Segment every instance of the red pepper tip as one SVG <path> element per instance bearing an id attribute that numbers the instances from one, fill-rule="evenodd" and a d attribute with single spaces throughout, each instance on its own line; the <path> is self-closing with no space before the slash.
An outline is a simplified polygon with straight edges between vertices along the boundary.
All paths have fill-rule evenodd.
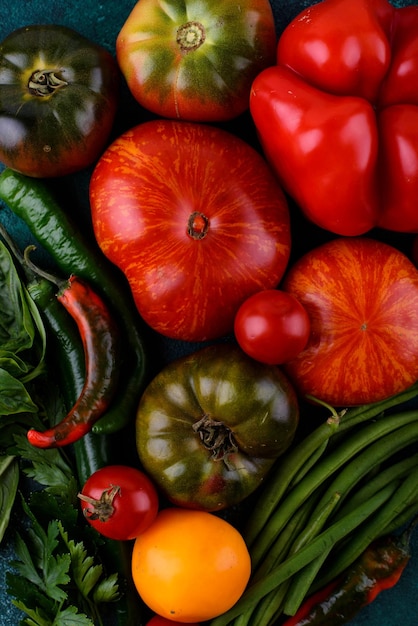
<path id="1" fill-rule="evenodd" d="M 34 429 L 30 429 L 27 433 L 27 438 L 30 444 L 36 447 L 41 448 L 48 448 L 54 445 L 54 442 L 49 435 L 45 432 L 41 432 Z"/>

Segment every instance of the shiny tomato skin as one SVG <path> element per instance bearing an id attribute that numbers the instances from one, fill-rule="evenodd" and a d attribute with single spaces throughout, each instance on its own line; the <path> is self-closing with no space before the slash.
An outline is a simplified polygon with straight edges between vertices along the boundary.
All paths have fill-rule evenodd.
<path id="1" fill-rule="evenodd" d="M 286 451 L 292 442 L 298 425 L 299 411 L 296 395 L 287 378 L 278 367 L 262 364 L 247 356 L 238 346 L 229 343 L 208 346 L 172 362 L 160 371 L 149 384 L 142 395 L 137 412 L 136 431 L 137 448 L 142 467 L 171 502 L 178 506 L 209 511 L 219 511 L 242 501 L 260 486 L 277 458 Z"/>
<path id="2" fill-rule="evenodd" d="M 310 329 L 310 321 L 306 310 L 296 298 L 289 293 L 279 290 L 265 290 L 250 296 L 241 306 L 236 315 L 234 323 L 234 333 L 240 347 L 251 357 L 261 362 L 269 364 L 282 364 L 296 357 L 305 347 L 309 337 Z"/>
<path id="3" fill-rule="evenodd" d="M 207 125 L 169 120 L 154 120 L 134 127 L 115 140 L 98 161 L 90 181 L 90 203 L 95 237 L 104 254 L 124 272 L 130 284 L 138 311 L 149 326 L 159 333 L 174 339 L 199 342 L 218 338 L 232 331 L 235 313 L 246 297 L 262 289 L 275 287 L 282 277 L 287 266 L 290 250 L 290 228 L 287 201 L 278 183 L 260 154 L 248 144 L 229 132 Z"/>
<path id="4" fill-rule="evenodd" d="M 99 157 L 111 132 L 119 98 L 119 75 L 116 61 L 107 50 L 71 29 L 63 26 L 46 24 L 24 27 L 12 32 L 0 44 L 0 162 L 28 176 L 47 178 L 67 175 L 78 171 L 90 165 Z"/>
<path id="5" fill-rule="evenodd" d="M 87 522 L 102 535 L 112 539 L 122 541 L 134 539 L 148 528 L 154 521 L 157 515 L 159 507 L 159 501 L 157 491 L 153 483 L 145 473 L 133 467 L 122 465 L 110 465 L 99 469 L 88 478 L 81 491 L 81 507 Z M 97 519 L 95 513 L 99 511 L 93 501 L 82 499 L 86 497 L 97 502 L 110 493 L 113 488 L 115 492 L 111 500 L 111 504 L 114 510 L 109 514 L 105 512 L 106 520 Z"/>
<path id="6" fill-rule="evenodd" d="M 291 267 L 281 287 L 298 298 L 308 312 L 311 322 L 311 333 L 306 348 L 294 359 L 283 367 L 300 394 L 308 394 L 335 406 L 349 406 L 379 401 L 404 390 L 418 379 L 418 271 L 407 257 L 393 246 L 370 238 L 338 238 L 309 251 Z"/>
<path id="7" fill-rule="evenodd" d="M 171 507 L 161 511 L 152 526 L 135 540 L 132 556 L 132 576 L 138 592 L 145 603 L 158 615 L 185 623 L 191 623 L 209 620 L 224 612 L 236 603 L 244 591 L 250 576 L 251 565 L 248 550 L 242 536 L 230 523 L 219 517 L 203 511 L 192 511 L 175 507 Z"/>
<path id="8" fill-rule="evenodd" d="M 116 48 L 118 62 L 133 95 L 141 105 L 160 116 L 168 118 L 202 122 L 226 121 L 235 117 L 247 110 L 252 80 L 260 71 L 274 62 L 277 39 L 273 13 L 269 0 L 243 0 L 238 3 L 222 0 L 200 3 L 190 1 L 168 0 L 163 4 L 157 0 L 140 0 L 134 7 L 117 37 Z"/>

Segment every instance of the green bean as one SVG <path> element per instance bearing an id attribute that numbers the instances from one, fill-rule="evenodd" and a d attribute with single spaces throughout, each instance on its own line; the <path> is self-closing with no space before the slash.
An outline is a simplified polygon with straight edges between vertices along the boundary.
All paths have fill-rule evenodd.
<path id="1" fill-rule="evenodd" d="M 273 623 L 282 615 L 285 600 L 292 579 L 290 577 L 289 579 L 280 584 L 278 588 L 273 590 L 262 599 L 253 615 L 254 619 L 251 626 Z"/>
<path id="2" fill-rule="evenodd" d="M 310 470 L 320 459 L 326 451 L 328 447 L 329 440 L 327 439 L 320 445 L 306 461 L 302 467 L 298 472 L 293 478 L 289 484 L 287 490 L 294 488 L 304 477 Z"/>
<path id="3" fill-rule="evenodd" d="M 413 442 L 418 438 L 418 412 L 414 411 L 402 413 L 402 419 L 395 418 L 400 427 L 397 430 L 396 437 L 393 437 L 392 431 L 370 444 L 351 461 L 346 464 L 331 483 L 318 504 L 317 511 L 313 511 L 313 520 L 321 515 L 329 500 L 337 492 L 341 494 L 341 502 L 346 498 L 350 491 L 356 484 L 374 468 Z M 409 423 L 411 417 L 413 421 L 411 426 Z"/>
<path id="4" fill-rule="evenodd" d="M 328 516 L 333 510 L 339 499 L 339 493 L 335 490 L 344 487 L 348 490 L 369 471 L 370 467 L 377 465 L 384 459 L 413 442 L 418 436 L 418 426 L 413 421 L 412 426 L 407 424 L 398 431 L 394 442 L 392 432 L 365 449 L 363 453 L 345 466 L 336 479 L 330 485 L 320 500 L 315 511 L 312 515 L 314 523 L 301 534 L 291 548 L 290 554 L 296 552 L 314 536 L 318 530 L 326 521 Z M 364 491 L 364 497 L 355 495 L 348 510 L 344 509 L 346 515 L 381 489 L 386 487 L 387 483 L 391 483 L 393 494 L 398 487 L 402 477 L 416 467 L 417 458 L 407 458 L 375 476 L 372 482 L 373 490 L 368 483 Z M 305 567 L 303 571 L 290 583 L 284 607 L 285 612 L 292 614 L 295 608 L 299 606 L 306 595 L 326 556 L 325 551 L 321 557 Z M 277 612 L 274 599 L 271 599 L 263 614 L 263 619 L 257 622 L 258 626 L 268 624 L 273 615 Z M 405 422 L 415 416 L 415 412 L 404 413 Z M 364 545 L 360 545 L 359 553 L 364 549 Z M 344 515 L 340 514 L 335 519 L 340 519 Z"/>
<path id="5" fill-rule="evenodd" d="M 357 454 L 366 446 L 387 434 L 395 431 L 412 420 L 418 421 L 418 413 L 411 411 L 383 417 L 375 422 L 365 425 L 361 430 L 356 432 L 346 439 L 310 471 L 308 475 L 291 491 L 281 505 L 270 517 L 263 533 L 251 547 L 251 555 L 254 565 L 257 566 L 267 552 L 274 539 L 284 526 L 291 515 L 309 495 L 351 458 Z"/>
<path id="6" fill-rule="evenodd" d="M 306 596 L 306 591 L 311 586 L 312 582 L 323 564 L 328 557 L 332 550 L 332 545 L 330 547 L 304 567 L 304 568 L 288 581 L 286 597 L 277 610 L 274 610 L 274 606 L 270 605 L 270 610 L 265 613 L 264 621 L 262 621 L 256 626 L 267 626 L 275 616 L 281 615 L 286 614 L 293 614 L 293 604 L 299 606 Z"/>
<path id="7" fill-rule="evenodd" d="M 289 601 L 293 601 L 300 602 L 306 596 L 306 591 L 311 585 L 314 578 L 318 572 L 321 566 L 331 551 L 334 546 L 330 546 L 329 550 L 325 551 L 316 559 L 303 568 L 295 580 L 292 579 L 288 581 L 286 597 L 283 606 L 284 611 L 288 605 Z M 341 496 L 340 492 L 335 492 L 329 499 L 321 512 L 312 521 L 298 537 L 290 549 L 290 554 L 294 554 L 306 545 L 323 530 L 325 524 L 328 519 L 330 514 L 337 504 Z M 264 612 L 263 619 L 256 625 L 263 626 L 269 623 L 279 608 L 274 601 L 269 603 L 269 609 Z"/>
<path id="8" fill-rule="evenodd" d="M 314 494 L 304 502 L 294 513 L 286 525 L 276 538 L 268 553 L 260 565 L 260 567 L 253 572 L 252 581 L 253 583 L 264 576 L 278 563 L 286 558 L 293 542 L 306 525 L 311 516 L 311 512 L 316 503 L 317 499 Z"/>
<path id="9" fill-rule="evenodd" d="M 335 414 L 328 418 L 326 422 L 322 424 L 296 446 L 283 456 L 276 467 L 271 473 L 251 516 L 248 521 L 243 533 L 247 545 L 251 546 L 284 495 L 292 480 L 309 460 L 323 445 L 339 427 L 339 417 Z"/>
<path id="10" fill-rule="evenodd" d="M 292 482 L 303 469 L 304 465 L 317 454 L 328 441 L 333 436 L 341 429 L 345 431 L 382 413 L 418 396 L 418 382 L 404 391 L 380 402 L 353 408 L 339 414 L 331 408 L 331 416 L 322 424 L 310 433 L 280 459 L 265 485 L 254 511 L 247 521 L 247 525 L 243 532 L 247 545 L 251 547 L 287 491 Z"/>
<path id="11" fill-rule="evenodd" d="M 393 495 L 391 497 L 373 517 L 360 527 L 346 544 L 343 550 L 338 551 L 330 564 L 327 568 L 326 574 L 316 581 L 310 593 L 323 586 L 334 579 L 353 563 L 356 558 L 367 548 L 369 544 L 380 536 L 386 534 L 392 523 L 404 511 L 409 509 L 411 503 L 416 502 L 417 498 L 418 468 L 415 468 L 402 482 L 394 481 L 399 483 L 393 491 Z"/>
<path id="12" fill-rule="evenodd" d="M 403 511 L 395 516 L 393 520 L 385 527 L 379 535 L 380 536 L 392 533 L 399 529 L 412 519 L 418 516 L 418 493 L 417 498 L 410 503 L 406 505 Z"/>
<path id="13" fill-rule="evenodd" d="M 298 572 L 309 563 L 318 557 L 355 529 L 381 506 L 391 494 L 391 490 L 386 488 L 348 515 L 325 530 L 312 541 L 299 551 L 292 555 L 275 568 L 263 579 L 249 586 L 240 599 L 232 608 L 211 622 L 211 626 L 226 626 L 233 619 L 240 615 L 253 606 L 282 583 Z"/>
<path id="14" fill-rule="evenodd" d="M 353 494 L 351 495 L 349 500 L 345 502 L 335 515 L 335 520 L 345 515 L 362 502 L 365 501 L 377 491 L 393 480 L 401 479 L 408 475 L 410 471 L 418 466 L 418 454 L 415 454 L 389 466 L 376 475 L 372 480 L 367 480 L 367 482 Z"/>
<path id="15" fill-rule="evenodd" d="M 336 551 L 333 545 L 328 552 L 324 552 L 320 557 L 309 564 L 292 580 L 286 600 L 283 607 L 283 612 L 288 615 L 294 615 L 307 595 L 311 593 L 310 589 L 326 559 L 330 554 L 332 550 Z M 391 506 L 391 499 L 400 485 L 400 481 L 393 481 L 387 488 L 391 487 L 390 497 L 388 498 L 389 506 Z M 351 553 L 354 547 L 352 534 L 347 538 L 347 546 Z M 336 561 L 333 553 L 332 562 Z M 375 519 L 370 522 L 375 524 Z M 356 554 L 354 559 L 360 555 Z M 356 534 L 359 532 L 357 528 Z"/>
<path id="16" fill-rule="evenodd" d="M 312 517 L 310 525 L 305 528 L 304 532 L 301 533 L 293 544 L 290 551 L 291 554 L 298 551 L 318 534 L 323 528 L 329 516 L 333 510 L 338 504 L 341 497 L 341 492 L 337 491 L 333 491 L 330 496 L 326 493 L 326 497 L 322 498 Z"/>

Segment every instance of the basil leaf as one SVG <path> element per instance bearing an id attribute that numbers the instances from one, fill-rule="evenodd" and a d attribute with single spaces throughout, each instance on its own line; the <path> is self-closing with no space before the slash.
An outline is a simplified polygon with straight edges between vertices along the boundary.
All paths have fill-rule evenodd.
<path id="1" fill-rule="evenodd" d="M 14 503 L 17 491 L 19 479 L 19 464 L 17 458 L 9 455 L 9 456 L 0 457 L 0 542 L 2 541 L 6 529 L 9 523 L 11 511 Z"/>
<path id="2" fill-rule="evenodd" d="M 39 311 L 21 280 L 16 268 L 12 257 L 6 246 L 0 240 L 0 367 L 16 377 L 26 382 L 38 375 L 43 368 L 46 345 L 45 328 Z"/>
<path id="3" fill-rule="evenodd" d="M 38 408 L 31 398 L 26 388 L 22 382 L 17 379 L 4 369 L 0 369 L 0 421 L 2 415 L 8 415 L 26 412 L 34 413 L 38 411 Z"/>

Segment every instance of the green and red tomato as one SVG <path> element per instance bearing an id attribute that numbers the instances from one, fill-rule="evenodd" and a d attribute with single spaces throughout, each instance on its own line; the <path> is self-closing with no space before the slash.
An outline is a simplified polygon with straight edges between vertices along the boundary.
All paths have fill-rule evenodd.
<path id="1" fill-rule="evenodd" d="M 252 81 L 261 70 L 274 63 L 276 43 L 275 21 L 269 0 L 243 0 L 237 3 L 226 0 L 213 0 L 204 2 L 168 0 L 162 3 L 157 0 L 140 0 L 134 7 L 123 26 L 117 38 L 116 47 L 118 62 L 133 95 L 143 107 L 163 117 L 202 122 L 231 120 L 248 109 L 249 95 Z"/>
<path id="2" fill-rule="evenodd" d="M 119 75 L 116 61 L 106 49 L 67 27 L 47 24 L 23 27 L 9 34 L 0 44 L 0 161 L 7 166 L 29 176 L 47 178 L 67 175 L 78 171 L 92 164 L 100 155 L 111 132 L 119 99 Z"/>
<path id="3" fill-rule="evenodd" d="M 240 502 L 260 486 L 275 461 L 292 443 L 298 425 L 299 415 L 298 402 L 293 388 L 279 367 L 259 363 L 249 357 L 235 344 L 223 343 L 203 348 L 172 362 L 160 371 L 144 391 L 138 409 L 136 426 L 137 448 L 141 465 L 170 501 L 179 506 L 210 511 L 221 510 Z"/>

